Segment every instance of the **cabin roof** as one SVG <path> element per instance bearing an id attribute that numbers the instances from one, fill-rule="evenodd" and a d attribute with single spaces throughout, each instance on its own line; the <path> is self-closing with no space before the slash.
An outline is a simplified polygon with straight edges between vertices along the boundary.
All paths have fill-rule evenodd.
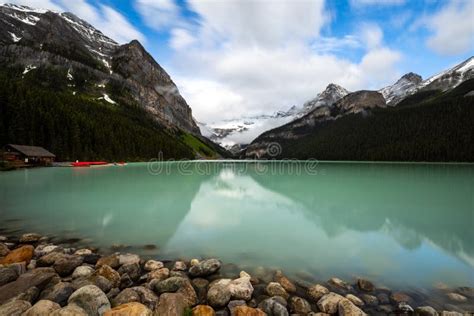
<path id="1" fill-rule="evenodd" d="M 56 156 L 47 150 L 42 147 L 34 146 L 30 146 L 11 144 L 6 145 L 10 147 L 26 156 L 31 157 L 50 157 L 52 158 L 57 157 Z"/>

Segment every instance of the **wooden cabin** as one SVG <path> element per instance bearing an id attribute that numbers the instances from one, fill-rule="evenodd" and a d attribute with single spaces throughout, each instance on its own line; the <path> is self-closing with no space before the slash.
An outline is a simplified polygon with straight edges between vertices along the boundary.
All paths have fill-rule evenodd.
<path id="1" fill-rule="evenodd" d="M 48 165 L 52 164 L 55 160 L 56 156 L 47 150 L 41 147 L 35 146 L 29 146 L 21 145 L 9 144 L 4 147 L 3 160 L 12 164 L 17 165 Z"/>

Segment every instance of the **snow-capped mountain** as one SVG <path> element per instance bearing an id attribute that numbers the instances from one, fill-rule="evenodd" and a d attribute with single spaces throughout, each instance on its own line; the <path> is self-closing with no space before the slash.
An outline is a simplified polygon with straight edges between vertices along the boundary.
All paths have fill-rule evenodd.
<path id="1" fill-rule="evenodd" d="M 336 84 L 330 83 L 323 92 L 319 93 L 316 98 L 305 103 L 303 107 L 306 113 L 303 114 L 308 113 L 313 110 L 317 107 L 322 106 L 330 106 L 338 101 L 348 94 L 349 94 L 349 91 L 342 87 Z"/>
<path id="2" fill-rule="evenodd" d="M 52 67 L 64 73 L 64 78 L 69 82 L 71 88 L 76 87 L 76 79 L 87 82 L 87 94 L 110 104 L 123 102 L 138 104 L 151 114 L 151 116 L 164 126 L 172 128 L 179 128 L 198 135 L 200 130 L 195 123 L 190 108 L 167 73 L 153 58 L 137 40 L 121 46 L 85 21 L 70 13 L 63 13 L 9 4 L 0 5 L 0 61 L 16 67 L 22 67 L 26 73 Z M 76 95 L 77 91 L 72 90 L 71 94 Z M 116 95 L 111 95 L 112 89 Z M 121 87 L 116 89 L 110 87 Z"/>
<path id="3" fill-rule="evenodd" d="M 468 59 L 452 68 L 442 72 L 429 78 L 421 83 L 418 87 L 419 90 L 423 89 L 426 90 L 440 90 L 444 91 L 449 90 L 454 88 L 464 81 L 469 79 L 474 78 L 474 55 Z"/>
<path id="4" fill-rule="evenodd" d="M 422 77 L 417 74 L 411 72 L 406 74 L 399 79 L 395 84 L 386 87 L 378 91 L 384 96 L 386 101 L 387 105 L 395 105 L 402 100 L 407 96 L 412 94 L 416 92 L 419 86 L 422 82 Z"/>
<path id="5" fill-rule="evenodd" d="M 228 149 L 244 147 L 257 137 L 264 132 L 283 125 L 302 117 L 319 107 L 328 107 L 341 99 L 350 92 L 336 84 L 331 83 L 313 99 L 306 102 L 301 106 L 293 106 L 285 111 L 278 111 L 270 115 L 263 115 L 240 118 L 207 124 L 201 123 L 198 124 L 203 135 L 207 137 Z"/>
<path id="6" fill-rule="evenodd" d="M 404 98 L 421 90 L 437 90 L 446 91 L 454 88 L 464 81 L 474 77 L 474 57 L 470 57 L 470 58 L 452 68 L 435 75 L 423 81 L 420 75 L 412 73 L 408 73 L 398 80 L 394 85 L 388 86 L 378 91 L 384 96 L 387 103 L 387 105 L 394 106 L 404 99 Z"/>

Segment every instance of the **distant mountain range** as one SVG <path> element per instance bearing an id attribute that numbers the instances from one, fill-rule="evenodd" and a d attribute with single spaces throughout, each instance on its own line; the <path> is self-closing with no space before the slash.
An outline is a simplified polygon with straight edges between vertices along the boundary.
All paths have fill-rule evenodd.
<path id="1" fill-rule="evenodd" d="M 46 108 L 39 112 L 32 100 L 27 100 L 24 110 L 14 106 L 23 96 L 7 96 L 11 106 L 1 110 L 6 113 L 0 120 L 0 143 L 10 142 L 41 145 L 55 152 L 64 159 L 95 158 L 130 158 L 141 159 L 155 156 L 161 151 L 169 152 L 171 156 L 208 157 L 220 156 L 215 151 L 226 152 L 203 137 L 192 115 L 192 111 L 165 70 L 157 63 L 138 41 L 133 41 L 128 44 L 120 45 L 83 20 L 70 13 L 62 13 L 9 4 L 0 5 L 0 68 L 7 82 L 15 89 L 27 85 L 33 86 L 38 96 L 42 91 L 60 94 L 64 106 L 76 102 L 89 104 L 98 111 L 108 111 L 112 122 L 115 117 L 117 126 L 102 126 L 103 132 L 99 126 L 104 124 L 95 113 L 84 113 L 84 108 L 68 108 L 63 118 L 53 121 L 60 109 Z M 68 121 L 84 133 L 88 132 L 93 138 L 87 148 L 78 143 L 73 145 L 81 135 L 75 135 L 76 131 L 63 131 L 58 125 L 61 120 Z M 31 120 L 23 126 L 13 118 L 27 115 L 35 115 L 35 120 L 51 120 L 53 131 L 48 132 L 38 127 L 30 126 Z M 125 142 L 135 140 L 150 148 L 139 148 L 119 144 L 118 137 Z M 61 144 L 55 141 L 47 133 L 60 133 Z M 78 119 L 88 114 L 91 122 L 83 122 Z M 140 136 L 132 134 L 132 129 L 143 129 Z M 101 139 L 106 135 L 112 139 L 110 145 Z"/>
<path id="2" fill-rule="evenodd" d="M 470 140 L 474 139 L 474 118 L 472 114 L 474 110 L 474 56 L 458 65 L 423 81 L 420 76 L 412 73 L 405 75 L 393 85 L 377 91 L 358 91 L 349 93 L 342 97 L 334 97 L 335 102 L 317 106 L 306 114 L 282 126 L 266 132 L 253 141 L 243 152 L 243 156 L 250 158 L 283 158 L 353 160 L 401 160 L 434 161 L 474 161 L 474 146 Z M 272 143 L 278 143 L 282 150 L 276 156 L 269 153 L 268 148 Z"/>
<path id="3" fill-rule="evenodd" d="M 261 134 L 265 132 L 299 119 L 310 114 L 305 120 L 315 119 L 317 120 L 331 118 L 330 110 L 331 106 L 351 92 L 336 84 L 331 83 L 313 99 L 299 106 L 292 106 L 288 111 L 281 111 L 268 115 L 262 115 L 228 120 L 207 124 L 200 123 L 201 131 L 215 142 L 235 152 L 243 150 Z M 383 97 L 386 102 L 379 102 L 378 107 L 395 106 L 406 97 L 422 90 L 440 90 L 445 91 L 454 88 L 462 82 L 473 77 L 473 57 L 448 70 L 442 72 L 425 80 L 420 76 L 414 73 L 409 73 L 401 77 L 397 82 L 378 91 Z M 351 111 L 347 111 L 346 114 L 357 112 L 363 108 L 356 106 Z M 303 124 L 299 120 L 296 125 Z"/>

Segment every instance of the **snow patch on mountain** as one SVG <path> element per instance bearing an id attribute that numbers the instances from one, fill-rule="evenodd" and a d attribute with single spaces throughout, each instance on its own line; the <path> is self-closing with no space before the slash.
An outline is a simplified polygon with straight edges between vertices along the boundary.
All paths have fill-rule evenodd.
<path id="1" fill-rule="evenodd" d="M 11 35 L 13 42 L 15 42 L 15 43 L 20 41 L 22 38 L 17 36 L 17 35 L 11 32 L 8 33 Z"/>
<path id="2" fill-rule="evenodd" d="M 395 84 L 386 87 L 378 91 L 384 96 L 386 101 L 387 105 L 395 105 L 407 96 L 412 94 L 416 92 L 419 86 L 422 81 L 422 77 L 414 73 L 409 73 L 400 78 Z"/>

